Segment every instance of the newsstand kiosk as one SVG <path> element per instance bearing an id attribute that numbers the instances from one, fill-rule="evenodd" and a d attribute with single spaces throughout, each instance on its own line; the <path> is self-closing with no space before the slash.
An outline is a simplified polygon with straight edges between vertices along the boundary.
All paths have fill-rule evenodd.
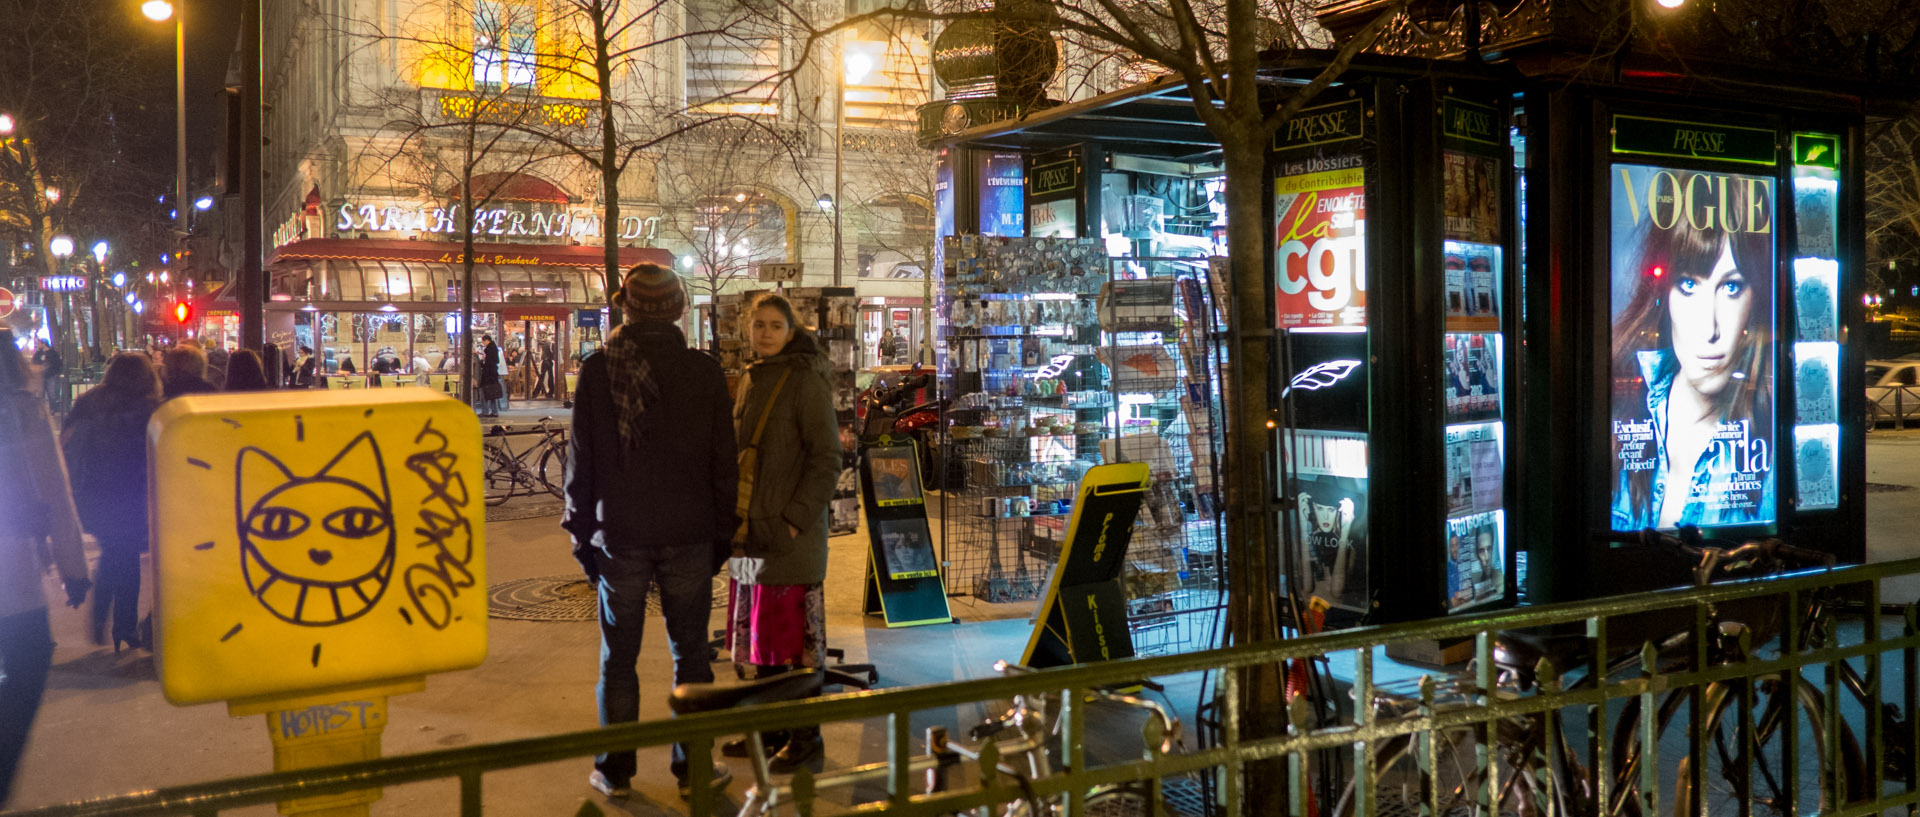
<path id="1" fill-rule="evenodd" d="M 964 165 L 972 157 L 1026 156 L 1030 197 L 1039 158 L 1071 152 L 1085 167 L 1066 236 L 1123 247 L 1143 233 L 1141 199 L 1166 195 L 1166 232 L 1220 183 L 1261 183 L 1270 199 L 1276 426 L 1271 480 L 1276 521 L 1298 545 L 1279 559 L 1289 593 L 1324 604 L 1327 626 L 1410 620 L 1521 603 L 1582 599 L 1673 583 L 1671 575 L 1642 569 L 1643 552 L 1610 544 L 1609 532 L 1694 525 L 1725 539 L 1778 535 L 1856 563 L 1864 558 L 1863 135 L 1879 104 L 1913 98 L 1911 77 L 1874 77 L 1858 58 L 1823 73 L 1803 69 L 1789 42 L 1760 57 L 1702 35 L 1698 47 L 1720 58 L 1685 61 L 1664 37 L 1701 30 L 1702 8 L 1629 31 L 1607 65 L 1565 60 L 1608 30 L 1572 12 L 1531 21 L 1541 32 L 1489 28 L 1458 15 L 1412 38 L 1403 19 L 1336 82 L 1275 137 L 1265 178 L 1224 180 L 1179 82 L 1166 79 L 1002 122 L 922 134 L 961 169 L 942 176 L 961 192 L 943 207 L 943 222 L 1008 192 Z M 1326 55 L 1300 55 L 1261 74 L 1279 87 L 1314 76 Z M 1355 2 L 1322 13 L 1336 35 L 1380 4 Z M 1497 50 L 1488 31 L 1514 39 Z"/>

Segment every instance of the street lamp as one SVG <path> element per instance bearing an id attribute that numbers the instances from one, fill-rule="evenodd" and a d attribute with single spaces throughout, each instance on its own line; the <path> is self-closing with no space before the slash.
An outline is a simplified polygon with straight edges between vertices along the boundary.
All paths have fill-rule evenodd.
<path id="1" fill-rule="evenodd" d="M 141 7 L 143 15 L 156 22 L 162 22 L 170 18 L 175 22 L 176 72 L 176 185 L 173 214 L 177 230 L 183 242 L 187 233 L 186 188 L 187 181 L 186 146 L 184 35 L 184 2 L 178 7 L 168 0 L 146 0 Z"/>
<path id="2" fill-rule="evenodd" d="M 832 207 L 834 244 L 833 281 L 835 287 L 841 286 L 843 277 L 842 208 L 834 203 L 844 203 L 844 129 L 846 117 L 847 86 L 862 84 L 875 68 L 877 61 L 869 46 L 856 40 L 849 44 L 843 36 L 841 69 L 836 75 L 837 96 L 836 107 L 834 192 L 831 197 L 821 196 L 822 209 Z"/>
<path id="3" fill-rule="evenodd" d="M 66 261 L 74 252 L 74 242 L 69 236 L 59 235 L 52 238 L 48 243 L 47 249 L 57 260 L 55 267 L 57 275 L 64 275 Z M 72 309 L 71 296 L 62 285 L 62 301 L 65 305 L 64 321 L 67 325 L 67 329 L 61 331 L 59 339 L 63 354 L 66 350 L 65 340 L 72 323 Z"/>

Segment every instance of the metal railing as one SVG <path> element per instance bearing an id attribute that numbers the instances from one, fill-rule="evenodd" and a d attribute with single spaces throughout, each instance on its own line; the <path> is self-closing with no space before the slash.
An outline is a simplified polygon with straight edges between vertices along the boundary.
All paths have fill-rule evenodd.
<path id="1" fill-rule="evenodd" d="M 1885 421 L 1898 429 L 1906 429 L 1910 423 L 1920 426 L 1920 387 L 1895 385 L 1891 386 L 1870 386 L 1865 390 L 1868 413 L 1867 427 L 1870 431 Z"/>
<path id="2" fill-rule="evenodd" d="M 1133 781 L 1149 782 L 1156 814 L 1183 813 L 1166 805 L 1166 792 L 1205 776 L 1213 813 L 1239 814 L 1248 802 L 1250 770 L 1290 793 L 1284 801 L 1252 803 L 1249 813 L 1381 813 L 1396 785 L 1431 811 L 1454 768 L 1466 768 L 1482 813 L 1600 813 L 1568 807 L 1570 785 L 1594 802 L 1632 801 L 1632 813 L 1722 813 L 1674 791 L 1711 789 L 1758 744 L 1775 738 L 1819 775 L 1818 789 L 1849 792 L 1808 808 L 1807 799 L 1781 810 L 1852 817 L 1920 804 L 1910 760 L 1905 773 L 1887 771 L 1895 754 L 1920 755 L 1913 714 L 1920 691 L 1920 617 L 1913 606 L 1883 627 L 1878 586 L 1882 579 L 1920 572 L 1920 558 L 1440 620 L 1372 627 L 1190 654 L 1139 658 L 1018 675 L 771 704 L 559 735 L 162 789 L 20 812 L 20 816 L 207 814 L 278 800 L 433 780 L 458 779 L 462 815 L 483 814 L 487 773 L 628 748 L 687 742 L 694 758 L 708 755 L 713 742 L 750 731 L 876 720 L 885 726 L 889 770 L 883 800 L 849 807 L 796 780 L 793 813 L 886 813 L 920 817 L 958 813 L 1000 814 L 999 804 L 1053 802 L 1058 814 L 1081 815 L 1090 787 Z M 1056 772 L 1024 783 L 962 767 L 943 777 L 955 788 L 928 793 L 914 765 L 913 716 L 976 702 L 986 706 L 1041 690 L 1059 691 L 1064 702 Z M 1351 700 L 1374 703 L 1396 683 L 1382 655 L 1386 644 L 1477 639 L 1477 671 L 1419 679 L 1407 708 L 1361 705 L 1316 725 L 1302 700 L 1289 707 L 1280 734 L 1256 736 L 1248 724 L 1275 719 L 1239 706 L 1240 671 L 1324 659 L 1351 670 Z M 1105 712 L 1087 704 L 1086 690 L 1218 673 L 1213 745 L 1165 755 L 1153 749 L 1101 761 L 1096 742 Z M 1538 685 L 1520 689 L 1496 680 L 1490 658 L 1497 630 L 1554 627 L 1586 634 L 1598 681 L 1566 683 L 1559 669 L 1541 665 Z M 1794 633 L 1809 599 L 1841 596 L 1854 601 L 1841 621 L 1849 631 L 1816 646 L 1787 635 L 1775 651 L 1761 648 L 1761 628 L 1707 627 L 1742 613 L 1779 614 L 1782 633 Z M 1698 658 L 1679 672 L 1661 672 L 1653 643 L 1642 646 L 1640 668 L 1624 677 L 1602 671 L 1609 643 L 1632 648 L 1651 615 L 1663 610 L 1679 623 L 1664 643 Z M 1786 731 L 1763 735 L 1770 718 L 1716 709 L 1730 699 L 1751 704 L 1783 689 L 1808 707 L 1788 706 Z M 1610 741 L 1624 718 L 1640 759 L 1632 770 L 1609 767 Z M 1756 642 L 1737 660 L 1713 663 L 1705 645 L 1718 634 Z M 1514 748 L 1508 737 L 1516 725 L 1546 726 L 1568 738 Z M 1865 680 L 1866 697 L 1845 693 L 1836 679 L 1842 664 Z M 1751 774 L 1738 794 L 1759 815 L 1759 776 Z M 713 794 L 698 786 L 691 814 L 715 814 Z M 1843 752 L 1850 729 L 1868 763 L 1849 763 Z M 1457 706 L 1442 703 L 1443 679 L 1467 690 Z M 1718 747 L 1702 732 L 1737 727 L 1735 739 Z M 1403 762 L 1387 765 L 1388 747 L 1411 744 Z M 1343 780 L 1359 781 L 1342 800 Z"/>

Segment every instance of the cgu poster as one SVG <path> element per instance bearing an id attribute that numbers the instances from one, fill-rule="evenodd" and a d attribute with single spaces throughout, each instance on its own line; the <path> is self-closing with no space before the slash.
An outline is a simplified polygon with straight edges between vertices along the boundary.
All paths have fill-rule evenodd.
<path id="1" fill-rule="evenodd" d="M 1281 328 L 1365 326 L 1365 243 L 1364 168 L 1356 166 L 1340 169 L 1276 178 L 1276 213 L 1280 214 L 1277 230 L 1276 278 L 1277 326 Z"/>
<path id="2" fill-rule="evenodd" d="M 1774 261 L 1775 183 L 1771 177 L 1617 164 L 1611 168 L 1611 401 L 1608 433 L 1612 473 L 1611 527 L 1619 532 L 1651 527 L 1757 525 L 1776 521 Z"/>

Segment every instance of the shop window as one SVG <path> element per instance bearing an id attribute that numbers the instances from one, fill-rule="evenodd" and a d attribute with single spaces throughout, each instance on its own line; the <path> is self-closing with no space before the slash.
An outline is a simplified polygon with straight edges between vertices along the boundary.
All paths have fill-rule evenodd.
<path id="1" fill-rule="evenodd" d="M 778 8 L 765 0 L 694 0 L 686 5 L 685 90 L 688 108 L 705 114 L 774 115 L 779 112 L 776 77 L 781 68 L 782 33 L 778 24 Z"/>
<path id="2" fill-rule="evenodd" d="M 475 86 L 494 88 L 513 86 L 531 86 L 536 82 L 536 43 L 537 19 L 535 7 L 525 4 L 480 0 L 474 4 L 473 30 L 474 34 L 473 73 Z"/>

